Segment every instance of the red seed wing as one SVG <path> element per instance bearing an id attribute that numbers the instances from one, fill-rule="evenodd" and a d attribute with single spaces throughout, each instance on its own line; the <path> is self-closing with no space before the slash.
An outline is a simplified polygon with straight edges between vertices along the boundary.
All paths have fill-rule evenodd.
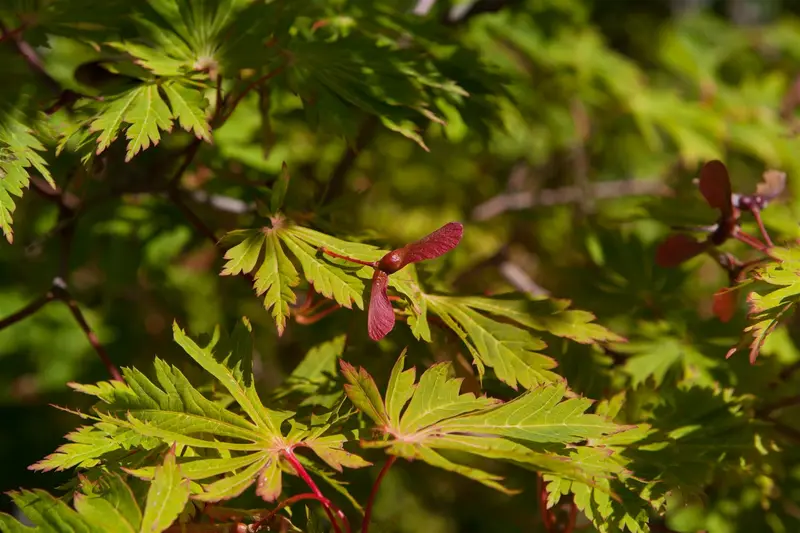
<path id="1" fill-rule="evenodd" d="M 403 260 L 403 266 L 412 263 L 435 258 L 444 254 L 456 247 L 459 243 L 463 234 L 463 224 L 456 222 L 452 222 L 443 226 L 425 237 L 402 248 Z"/>
<path id="2" fill-rule="evenodd" d="M 737 303 L 736 292 L 726 287 L 717 291 L 713 296 L 712 310 L 715 316 L 722 322 L 726 323 L 730 321 L 735 314 Z"/>
<path id="3" fill-rule="evenodd" d="M 662 267 L 668 268 L 677 266 L 683 262 L 703 252 L 708 246 L 707 241 L 699 241 L 685 234 L 674 234 L 669 236 L 659 246 L 656 253 L 656 264 Z"/>
<path id="4" fill-rule="evenodd" d="M 762 182 L 758 184 L 756 194 L 763 197 L 766 200 L 772 200 L 782 193 L 785 187 L 786 181 L 786 173 L 775 170 L 769 170 L 763 173 Z"/>
<path id="5" fill-rule="evenodd" d="M 387 293 L 388 283 L 389 279 L 386 273 L 376 269 L 372 279 L 372 283 L 368 314 L 368 332 L 371 339 L 378 341 L 387 335 L 394 328 L 395 318 L 393 309 Z"/>
<path id="6" fill-rule="evenodd" d="M 704 164 L 700 172 L 699 185 L 700 190 L 709 205 L 713 208 L 721 210 L 726 215 L 731 213 L 733 209 L 732 202 L 732 192 L 728 173 L 724 164 L 718 160 L 713 160 Z"/>

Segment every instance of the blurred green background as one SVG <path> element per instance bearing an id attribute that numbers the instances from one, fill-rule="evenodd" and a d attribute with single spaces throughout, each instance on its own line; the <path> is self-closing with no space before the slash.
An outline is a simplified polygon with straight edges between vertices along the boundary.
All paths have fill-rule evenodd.
<path id="1" fill-rule="evenodd" d="M 472 116 L 452 110 L 445 125 L 432 124 L 422 134 L 429 151 L 365 118 L 357 123 L 358 155 L 348 155 L 344 140 L 311 127 L 290 91 L 276 88 L 270 99 L 270 128 L 261 119 L 259 95 L 252 92 L 197 159 L 188 183 L 200 192 L 252 201 L 252 183 L 270 184 L 285 160 L 293 176 L 288 203 L 308 215 L 325 190 L 332 203 L 315 215 L 335 233 L 368 235 L 389 247 L 413 240 L 452 219 L 466 223 L 464 242 L 452 253 L 420 270 L 455 291 L 481 293 L 515 289 L 573 299 L 575 306 L 596 313 L 599 322 L 632 340 L 625 353 L 613 355 L 553 341 L 550 349 L 574 390 L 596 399 L 627 386 L 645 396 L 682 381 L 735 387 L 738 393 L 780 395 L 798 384 L 766 387 L 780 367 L 800 360 L 795 328 L 780 331 L 769 342 L 761 365 L 751 368 L 743 356 L 723 360 L 745 325 L 743 304 L 733 321 L 723 325 L 710 315 L 711 294 L 728 279 L 711 261 L 699 260 L 689 268 L 668 271 L 654 266 L 654 249 L 671 224 L 714 222 L 692 183 L 701 162 L 718 157 L 727 163 L 735 189 L 751 193 L 767 168 L 788 172 L 788 193 L 763 214 L 768 228 L 779 242 L 798 238 L 800 155 L 797 108 L 800 103 L 800 2 L 793 0 L 497 0 L 474 3 L 437 1 L 400 3 L 405 10 L 430 8 L 413 21 L 420 35 L 436 36 L 441 56 L 469 52 L 492 73 L 487 94 L 474 94 Z M 341 311 L 310 327 L 292 323 L 280 339 L 270 317 L 243 279 L 218 276 L 223 260 L 162 196 L 128 194 L 90 211 L 78 224 L 69 266 L 71 290 L 115 363 L 148 369 L 155 354 L 197 375 L 170 338 L 173 319 L 197 335 L 246 314 L 254 323 L 259 357 L 257 370 L 265 388 L 277 385 L 309 348 L 341 331 L 363 331 L 364 313 Z M 86 408 L 85 399 L 69 392 L 66 383 L 107 379 L 105 370 L 66 308 L 54 301 L 24 321 L 0 331 L 0 407 L 2 414 L 0 488 L 55 487 L 69 475 L 34 474 L 25 468 L 54 449 L 78 421 L 49 404 Z M 508 468 L 501 471 L 525 490 L 513 499 L 419 463 L 393 469 L 383 488 L 376 513 L 385 531 L 443 533 L 478 531 L 541 531 L 533 475 Z M 788 448 L 770 472 L 759 472 L 744 480 L 713 476 L 703 497 L 674 505 L 667 524 L 676 531 L 800 531 L 800 456 Z M 58 271 L 59 249 L 50 231 L 58 215 L 54 206 L 28 191 L 15 212 L 15 243 L 0 250 L 0 318 L 12 314 L 45 292 Z M 67 84 L 76 66 L 94 56 L 88 47 L 60 36 L 42 42 L 39 51 L 51 76 Z M 380 347 L 365 343 L 351 357 L 378 375 L 413 338 L 404 327 Z M 255 224 L 252 219 L 194 201 L 191 205 L 211 228 L 231 230 Z M 6 43 L 0 43 L 3 86 L 25 83 L 31 75 Z M 470 80 L 469 60 L 454 62 L 453 78 Z M 134 161 L 145 175 L 158 156 L 146 151 Z M 416 356 L 427 362 L 439 357 L 433 347 L 415 346 Z M 184 138 L 177 132 L 163 141 L 161 157 Z M 56 159 L 51 163 L 57 183 L 70 163 Z"/>

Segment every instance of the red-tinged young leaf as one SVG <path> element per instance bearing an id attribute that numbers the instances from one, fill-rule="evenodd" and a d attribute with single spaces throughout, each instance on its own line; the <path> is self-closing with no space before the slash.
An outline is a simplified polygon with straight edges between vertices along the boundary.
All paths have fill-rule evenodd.
<path id="1" fill-rule="evenodd" d="M 732 211 L 732 192 L 728 172 L 724 164 L 718 160 L 713 160 L 704 164 L 700 172 L 699 185 L 700 190 L 707 202 L 709 206 L 722 211 L 725 216 L 729 215 Z"/>
<path id="2" fill-rule="evenodd" d="M 667 237 L 659 246 L 656 253 L 656 264 L 662 267 L 667 268 L 675 267 L 688 260 L 702 253 L 707 249 L 709 245 L 707 241 L 699 241 L 685 234 L 672 234 Z"/>
<path id="3" fill-rule="evenodd" d="M 389 424 L 389 418 L 387 413 L 380 393 L 371 375 L 363 368 L 357 370 L 350 364 L 343 360 L 340 360 L 340 367 L 343 375 L 349 384 L 344 386 L 345 391 L 353 404 L 377 424 L 383 426 Z"/>
<path id="4" fill-rule="evenodd" d="M 380 270 L 375 270 L 372 281 L 370 300 L 368 314 L 368 333 L 371 339 L 376 341 L 380 340 L 388 334 L 393 328 L 395 324 L 395 318 L 393 309 L 387 293 L 388 283 L 389 279 L 387 274 Z"/>

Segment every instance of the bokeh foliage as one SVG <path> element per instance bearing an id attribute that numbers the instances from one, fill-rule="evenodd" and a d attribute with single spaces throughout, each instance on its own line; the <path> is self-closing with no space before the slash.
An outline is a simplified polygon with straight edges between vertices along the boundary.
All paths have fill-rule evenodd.
<path id="1" fill-rule="evenodd" d="M 800 524 L 796 408 L 783 400 L 796 394 L 800 361 L 795 317 L 784 315 L 753 366 L 743 352 L 724 359 L 749 323 L 743 293 L 732 321 L 722 324 L 711 312 L 712 294 L 729 280 L 706 256 L 671 271 L 654 265 L 655 248 L 673 224 L 710 224 L 714 218 L 692 183 L 700 164 L 713 158 L 726 161 L 736 191 L 752 192 L 765 168 L 779 168 L 788 174 L 788 191 L 763 214 L 775 242 L 790 245 L 800 236 L 800 146 L 796 108 L 800 100 L 800 7 L 789 0 L 712 2 L 537 0 L 499 2 L 453 19 L 467 3 L 438 0 L 425 15 L 411 13 L 417 2 L 344 0 L 297 2 L 120 1 L 16 0 L 1 6 L 0 163 L 0 226 L 14 240 L 0 251 L 0 318 L 7 317 L 50 290 L 54 276 L 62 277 L 113 362 L 149 373 L 156 353 L 198 387 L 208 378 L 173 341 L 173 319 L 197 338 L 231 326 L 247 315 L 253 330 L 253 373 L 262 397 L 294 407 L 331 406 L 344 379 L 329 380 L 339 357 L 370 371 L 382 393 L 402 348 L 421 374 L 434 362 L 452 360 L 463 385 L 506 400 L 534 383 L 487 370 L 480 385 L 473 361 L 486 351 L 507 357 L 454 318 L 468 316 L 516 346 L 507 356 L 540 352 L 559 364 L 541 368 L 565 377 L 572 392 L 597 400 L 592 412 L 638 428 L 621 434 L 582 435 L 592 444 L 573 452 L 588 471 L 614 474 L 598 487 L 575 478 L 548 478 L 551 501 L 573 493 L 582 524 L 589 517 L 610 531 L 795 531 Z M 301 262 L 296 250 L 322 243 L 373 259 L 453 219 L 465 222 L 465 239 L 452 253 L 412 271 L 424 294 L 395 282 L 410 319 L 379 344 L 369 342 L 359 300 L 369 274 L 334 262 L 321 271 L 342 281 L 339 302 L 353 305 L 306 326 L 288 314 L 294 288 L 301 303 L 310 267 L 276 269 L 278 306 L 267 310 L 248 282 L 235 270 L 201 230 L 230 234 L 225 249 L 267 225 L 277 210 L 316 233 L 302 241 L 290 228 L 271 243 Z M 67 382 L 90 383 L 108 378 L 105 369 L 64 303 L 55 300 L 22 321 L 0 331 L 0 392 L 4 414 L 2 489 L 53 487 L 67 478 L 25 471 L 55 449 L 76 419 L 45 406 L 50 403 L 87 409 L 86 398 L 67 392 Z M 552 471 L 541 464 L 520 468 L 472 457 L 471 468 L 501 476 L 522 494 L 511 497 L 420 461 L 392 468 L 380 491 L 374 520 L 381 531 L 543 531 L 536 473 Z M 48 180 L 88 202 L 73 227 L 68 255 L 61 246 L 66 215 L 42 194 Z M 458 298 L 526 290 L 572 300 L 568 312 L 560 302 L 530 303 L 520 293 L 495 314 Z M 363 469 L 347 473 L 354 500 L 365 501 L 375 474 Z M 80 67 L 99 58 L 127 77 L 107 81 Z M 52 113 L 41 113 L 66 89 L 90 96 Z M 246 94 L 229 117 L 216 113 L 218 94 Z M 43 61 L 44 79 L 21 53 L 15 30 Z M 202 220 L 202 228 L 186 217 L 168 183 L 181 170 L 180 202 Z M 795 303 L 795 284 L 766 282 L 787 288 L 773 304 Z M 763 275 L 795 276 L 791 261 Z M 602 462 L 592 445 L 615 451 L 614 461 Z M 280 71 L 264 83 L 244 92 L 259 75 Z M 179 163 L 193 146 L 198 152 L 186 170 Z M 725 248 L 749 258 L 747 247 L 731 242 Z M 285 199 L 272 198 L 287 177 Z M 313 357 L 325 362 L 325 372 L 314 370 Z M 29 172 L 40 184 L 25 189 Z M 750 218 L 744 229 L 758 233 Z"/>

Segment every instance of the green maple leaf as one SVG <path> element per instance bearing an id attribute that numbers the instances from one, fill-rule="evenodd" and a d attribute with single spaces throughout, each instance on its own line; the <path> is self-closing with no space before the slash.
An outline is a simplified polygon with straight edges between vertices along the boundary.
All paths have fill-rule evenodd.
<path id="1" fill-rule="evenodd" d="M 247 230 L 229 234 L 228 238 L 243 238 L 242 242 L 227 250 L 224 257 L 228 260 L 220 275 L 236 275 L 242 273 L 248 274 L 254 271 L 254 285 L 257 295 L 264 295 L 264 305 L 267 310 L 271 309 L 279 334 L 283 334 L 290 311 L 289 306 L 297 300 L 292 288 L 300 283 L 300 279 L 297 270 L 287 256 L 280 240 L 281 228 L 275 229 Z M 260 264 L 257 270 L 255 269 L 260 259 Z"/>
<path id="2" fill-rule="evenodd" d="M 551 298 L 527 298 L 521 295 L 515 293 L 488 297 L 467 297 L 460 300 L 464 305 L 501 317 L 506 317 L 529 328 L 550 333 L 555 336 L 566 338 L 584 344 L 591 344 L 601 342 L 624 342 L 623 338 L 600 325 L 593 322 L 596 317 L 588 311 L 569 309 L 570 300 Z"/>
<path id="3" fill-rule="evenodd" d="M 279 388 L 272 395 L 277 400 L 292 395 L 302 398 L 300 405 L 315 405 L 330 406 L 341 397 L 341 387 L 336 384 L 335 379 L 337 372 L 337 362 L 344 352 L 347 336 L 341 333 L 332 339 L 313 346 Z"/>
<path id="4" fill-rule="evenodd" d="M 366 260 L 377 260 L 387 252 L 373 246 L 345 241 L 308 228 L 293 224 L 279 214 L 272 217 L 270 228 L 232 231 L 223 239 L 229 243 L 239 242 L 226 251 L 222 275 L 253 274 L 256 294 L 264 294 L 264 306 L 271 310 L 280 334 L 284 330 L 291 306 L 297 300 L 293 290 L 299 283 L 298 270 L 290 259 L 289 254 L 295 258 L 301 269 L 305 279 L 320 295 L 333 300 L 342 307 L 351 308 L 355 304 L 359 309 L 364 309 L 365 280 L 372 277 L 373 270 L 369 267 L 354 266 L 346 261 L 332 260 L 319 252 L 319 248 L 325 247 L 334 252 Z M 401 273 L 390 277 L 390 286 L 409 297 L 412 331 L 418 336 L 431 340 L 425 316 L 426 303 L 417 284 L 415 270 L 409 266 Z"/>
<path id="5" fill-rule="evenodd" d="M 90 121 L 89 130 L 97 135 L 97 154 L 103 153 L 116 139 L 124 129 L 127 141 L 126 162 L 141 151 L 160 142 L 162 131 L 171 132 L 174 120 L 178 120 L 181 127 L 195 134 L 199 138 L 210 142 L 210 129 L 205 117 L 204 100 L 199 88 L 186 86 L 177 81 L 170 81 L 162 85 L 164 91 L 170 104 L 163 100 L 158 84 L 148 83 L 125 91 L 101 106 L 97 116 Z"/>
<path id="6" fill-rule="evenodd" d="M 125 160 L 130 161 L 136 154 L 152 145 L 156 145 L 160 140 L 160 130 L 171 131 L 172 127 L 172 115 L 168 106 L 159 93 L 158 88 L 152 84 L 137 90 L 138 94 L 132 103 L 130 108 L 125 115 L 125 121 L 131 123 L 126 132 L 126 136 L 129 141 Z"/>
<path id="7" fill-rule="evenodd" d="M 619 532 L 627 529 L 632 533 L 647 533 L 650 516 L 647 507 L 654 508 L 663 503 L 656 494 L 647 495 L 646 491 L 655 485 L 635 478 L 629 470 L 632 466 L 632 459 L 626 455 L 630 448 L 644 442 L 656 432 L 648 425 L 641 424 L 625 432 L 602 436 L 593 440 L 597 448 L 582 449 L 583 454 L 580 460 L 586 465 L 599 462 L 616 475 L 616 479 L 608 478 L 597 478 L 591 483 L 550 474 L 543 475 L 547 491 L 547 508 L 555 506 L 563 496 L 571 494 L 576 505 L 600 532 L 606 533 Z M 624 401 L 624 393 L 620 393 L 609 400 L 600 401 L 596 409 L 596 413 L 612 419 L 619 413 Z M 598 454 L 603 449 L 612 452 Z"/>
<path id="8" fill-rule="evenodd" d="M 760 292 L 751 292 L 748 296 L 748 316 L 749 324 L 745 329 L 746 337 L 741 344 L 748 345 L 750 361 L 754 363 L 767 338 L 787 315 L 794 310 L 800 298 L 800 248 L 795 247 L 790 249 L 775 247 L 769 252 L 777 260 L 755 270 L 754 278 L 767 284 L 768 289 Z M 729 356 L 739 348 L 735 347 L 729 352 Z"/>
<path id="9" fill-rule="evenodd" d="M 143 511 L 139 500 L 125 479 L 117 473 L 105 473 L 97 480 L 79 478 L 79 490 L 75 491 L 73 499 L 74 509 L 70 508 L 63 500 L 57 499 L 42 490 L 10 492 L 14 502 L 39 531 L 58 533 L 159 533 L 169 528 L 183 511 L 189 500 L 189 482 L 181 476 L 173 449 L 164 456 L 163 464 L 155 468 L 153 480 L 145 499 Z M 0 514 L 0 529 L 4 531 L 32 531 L 7 514 Z"/>
<path id="10" fill-rule="evenodd" d="M 29 183 L 31 170 L 36 170 L 51 186 L 55 186 L 45 161 L 37 152 L 46 149 L 26 126 L 13 117 L 5 115 L 0 117 L 0 226 L 7 241 L 13 244 L 12 215 L 16 207 L 14 196 L 21 197 L 24 189 L 28 187 Z"/>
<path id="11" fill-rule="evenodd" d="M 349 308 L 352 301 L 363 310 L 363 293 L 366 286 L 365 281 L 372 278 L 374 270 L 367 266 L 362 267 L 346 261 L 323 256 L 317 250 L 324 247 L 333 252 L 367 261 L 376 261 L 389 252 L 367 244 L 346 241 L 300 226 L 292 225 L 287 233 L 292 237 L 285 242 L 292 247 L 303 266 L 307 281 L 314 284 L 315 290 L 329 298 L 333 297 L 340 305 Z M 431 341 L 426 315 L 427 305 L 417 279 L 415 265 L 407 265 L 402 271 L 389 276 L 389 286 L 406 296 L 408 304 L 409 324 L 416 338 Z"/>
<path id="12" fill-rule="evenodd" d="M 172 113 L 172 117 L 176 119 L 181 127 L 185 130 L 192 133 L 198 138 L 211 143 L 211 133 L 204 108 L 205 104 L 202 93 L 193 88 L 176 81 L 163 84 L 162 87 L 168 98 Z"/>
<path id="13" fill-rule="evenodd" d="M 115 451 L 135 447 L 154 449 L 175 444 L 190 450 L 178 460 L 182 477 L 197 483 L 198 488 L 191 498 L 202 501 L 217 501 L 236 497 L 255 482 L 257 494 L 269 502 L 280 496 L 282 472 L 294 472 L 283 458 L 299 446 L 310 448 L 327 466 L 339 471 L 344 467 L 357 468 L 370 465 L 363 459 L 344 450 L 345 436 L 330 432 L 331 424 L 322 416 L 305 425 L 293 419 L 293 413 L 273 410 L 264 406 L 256 391 L 246 353 L 224 352 L 215 357 L 214 349 L 218 347 L 219 333 L 204 347 L 200 347 L 175 324 L 174 331 L 175 341 L 228 392 L 241 414 L 228 409 L 207 398 L 194 387 L 178 369 L 157 358 L 155 363 L 158 386 L 136 369 L 123 369 L 126 385 L 118 382 L 102 382 L 95 385 L 70 385 L 77 390 L 100 399 L 93 415 L 83 415 L 97 422 L 66 437 L 70 441 L 31 468 L 38 470 L 62 469 L 96 464 Z M 159 473 L 151 467 L 129 469 L 132 474 L 150 480 Z M 285 421 L 293 426 L 287 435 L 280 430 Z M 230 342 L 231 346 L 246 347 L 247 343 Z"/>
<path id="14" fill-rule="evenodd" d="M 415 368 L 404 370 L 405 354 L 401 354 L 392 371 L 385 397 L 381 395 L 372 377 L 362 368 L 358 370 L 341 360 L 342 372 L 348 383 L 344 388 L 352 403 L 372 421 L 385 438 L 377 441 L 362 441 L 362 446 L 386 448 L 387 453 L 411 460 L 418 459 L 437 467 L 453 471 L 503 492 L 514 492 L 502 484 L 499 476 L 452 461 L 441 452 L 457 451 L 489 458 L 505 460 L 588 482 L 596 477 L 620 470 L 619 465 L 610 461 L 597 460 L 589 469 L 578 460 L 580 451 L 554 451 L 553 445 L 569 445 L 578 450 L 589 447 L 577 443 L 630 429 L 612 423 L 600 416 L 584 413 L 592 402 L 578 398 L 565 399 L 566 388 L 563 382 L 543 385 L 505 403 L 490 398 L 460 393 L 461 380 L 452 378 L 451 364 L 437 364 L 426 370 L 415 384 Z M 598 457 L 609 455 L 603 451 Z"/>
<path id="15" fill-rule="evenodd" d="M 430 309 L 442 319 L 464 342 L 472 354 L 480 376 L 484 375 L 484 366 L 490 366 L 498 378 L 515 389 L 518 383 L 527 388 L 559 379 L 557 375 L 550 370 L 558 364 L 551 358 L 538 352 L 547 346 L 542 340 L 534 336 L 528 331 L 513 324 L 499 321 L 480 313 L 470 305 L 470 299 L 463 300 L 459 297 L 426 295 L 426 299 Z"/>
<path id="16" fill-rule="evenodd" d="M 529 329 L 537 330 L 585 344 L 601 342 L 622 342 L 623 338 L 593 322 L 594 314 L 568 308 L 570 301 L 553 299 L 532 299 L 513 294 L 490 297 L 459 297 L 435 295 L 424 295 L 423 300 L 428 301 L 428 307 L 444 321 L 464 341 L 474 358 L 480 377 L 484 372 L 484 366 L 492 367 L 498 378 L 514 388 L 520 383 L 525 389 L 559 378 L 550 370 L 556 366 L 555 361 L 538 352 L 546 347 L 546 343 L 530 333 Z"/>
<path id="17" fill-rule="evenodd" d="M 239 0 L 224 0 L 212 3 L 201 3 L 190 0 L 147 0 L 143 5 L 135 6 L 131 18 L 138 27 L 141 39 L 133 41 L 110 42 L 111 46 L 132 56 L 142 66 L 158 76 L 167 77 L 186 76 L 193 72 L 204 70 L 225 73 L 247 66 L 252 67 L 262 65 L 270 58 L 270 54 L 252 54 L 253 50 L 262 48 L 274 29 L 280 11 L 275 6 L 268 3 Z"/>

